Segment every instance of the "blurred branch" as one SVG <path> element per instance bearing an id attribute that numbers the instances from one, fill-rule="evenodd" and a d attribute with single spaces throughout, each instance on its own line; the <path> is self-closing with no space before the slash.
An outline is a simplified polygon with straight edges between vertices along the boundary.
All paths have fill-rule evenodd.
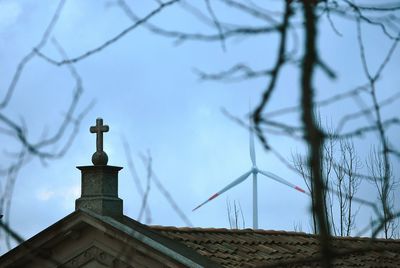
<path id="1" fill-rule="evenodd" d="M 145 208 L 149 206 L 148 203 L 148 197 L 150 193 L 151 188 L 152 170 L 152 159 L 150 153 L 149 151 L 147 157 L 144 157 L 143 155 L 143 161 L 146 165 L 147 169 L 146 184 L 146 186 L 144 194 L 142 198 L 142 204 L 139 212 L 138 221 L 140 222 L 145 211 Z M 150 220 L 148 213 L 147 215 L 146 222 L 147 224 L 150 223 L 151 219 Z"/>
<path id="2" fill-rule="evenodd" d="M 395 40 L 392 45 L 375 74 L 372 75 L 368 67 L 362 35 L 360 19 L 357 19 L 357 38 L 360 50 L 360 55 L 364 72 L 370 84 L 370 93 L 373 105 L 376 122 L 375 124 L 378 131 L 380 141 L 382 148 L 383 163 L 382 167 L 383 171 L 381 175 L 384 175 L 380 185 L 380 199 L 382 206 L 384 222 L 388 222 L 388 219 L 392 213 L 393 207 L 390 203 L 390 192 L 394 190 L 392 186 L 391 167 L 389 157 L 389 146 L 386 134 L 385 122 L 382 118 L 381 109 L 377 99 L 376 88 L 376 81 L 389 61 L 398 43 L 399 39 Z M 384 224 L 385 237 L 388 238 L 388 231 L 387 224 Z M 393 119 L 397 124 L 400 123 L 400 119 L 396 117 Z"/>
<path id="3" fill-rule="evenodd" d="M 92 55 L 100 52 L 104 49 L 110 46 L 135 29 L 140 26 L 167 7 L 170 6 L 179 1 L 180 0 L 172 0 L 164 3 L 160 3 L 158 7 L 149 13 L 144 17 L 138 20 L 133 24 L 99 46 L 88 51 L 80 55 L 73 58 L 61 60 L 61 61 L 56 60 L 42 53 L 40 49 L 34 49 L 34 52 L 40 57 L 52 64 L 59 66 L 78 62 Z"/>
<path id="4" fill-rule="evenodd" d="M 234 37 L 243 36 L 251 36 L 256 35 L 273 33 L 279 31 L 279 26 L 258 27 L 248 26 L 223 26 L 218 20 L 217 25 L 214 18 L 210 19 L 200 11 L 194 8 L 196 17 L 200 18 L 200 20 L 209 22 L 210 20 L 212 24 L 219 26 L 217 34 L 213 34 L 193 33 L 167 30 L 146 21 L 143 26 L 150 31 L 155 34 L 170 38 L 174 38 L 176 44 L 180 44 L 186 41 L 203 41 L 208 42 L 219 41 L 223 40 L 223 48 L 225 47 L 224 43 L 226 39 Z M 139 18 L 128 5 L 125 0 L 118 0 L 116 4 L 118 5 L 133 22 L 136 23 L 140 20 Z M 189 9 L 193 14 L 193 8 L 191 5 Z M 188 5 L 186 2 L 185 4 L 186 8 Z"/>
<path id="5" fill-rule="evenodd" d="M 383 132 L 391 126 L 396 125 L 400 125 L 400 118 L 396 117 L 395 117 L 382 121 L 381 121 L 379 126 L 375 124 L 374 125 L 359 127 L 356 129 L 352 131 L 346 133 L 340 134 L 332 134 L 331 137 L 341 139 L 346 139 L 358 136 L 362 136 L 369 132 L 376 132 L 381 133 L 383 129 Z M 388 147 L 388 145 L 385 146 Z M 388 151 L 388 149 L 385 150 Z"/>
<path id="6" fill-rule="evenodd" d="M 352 113 L 347 114 L 341 118 L 336 128 L 336 133 L 340 133 L 346 124 L 348 122 L 359 118 L 363 116 L 366 116 L 372 114 L 375 110 L 375 106 L 370 106 L 365 109 Z M 391 104 L 396 101 L 400 98 L 400 92 L 398 92 L 383 100 L 377 104 L 381 108 Z"/>
<path id="7" fill-rule="evenodd" d="M 193 227 L 193 225 L 189 219 L 186 215 L 178 205 L 166 188 L 163 185 L 157 175 L 156 175 L 153 170 L 153 175 L 154 179 L 153 180 L 156 186 L 164 196 L 172 208 L 186 225 L 190 227 Z"/>
<path id="8" fill-rule="evenodd" d="M 152 180 L 161 193 L 162 193 L 171 207 L 174 211 L 181 219 L 186 225 L 191 227 L 193 225 L 186 215 L 178 205 L 172 196 L 169 192 L 165 187 L 159 178 L 156 174 L 152 167 L 149 168 L 151 168 Z M 141 158 L 144 164 L 148 161 L 144 155 L 140 155 Z"/>
<path id="9" fill-rule="evenodd" d="M 353 89 L 348 90 L 343 93 L 340 93 L 320 101 L 315 100 L 315 105 L 320 108 L 321 107 L 330 105 L 348 98 L 354 97 L 358 95 L 363 92 L 367 91 L 369 87 L 367 83 L 366 85 L 359 86 Z M 271 117 L 284 115 L 301 111 L 301 105 L 296 105 L 294 106 L 288 107 L 269 112 L 263 114 L 263 117 Z"/>
<path id="10" fill-rule="evenodd" d="M 241 3 L 237 1 L 231 0 L 220 0 L 229 6 L 239 10 L 252 16 L 252 17 L 260 19 L 268 23 L 277 25 L 279 24 L 277 20 L 270 15 L 267 11 L 260 8 L 255 8 L 245 4 L 246 3 Z"/>
<path id="11" fill-rule="evenodd" d="M 52 18 L 39 42 L 28 54 L 24 56 L 22 60 L 18 63 L 16 72 L 14 74 L 10 84 L 3 99 L 0 103 L 0 110 L 4 109 L 7 106 L 11 99 L 17 85 L 19 81 L 21 75 L 27 64 L 34 58 L 35 54 L 35 50 L 39 50 L 43 48 L 46 44 L 50 35 L 58 20 L 64 6 L 66 0 L 61 0 L 57 6 L 56 10 L 52 17 Z"/>
<path id="12" fill-rule="evenodd" d="M 79 130 L 81 121 L 92 107 L 94 103 L 92 102 L 79 113 L 77 114 L 76 110 L 83 91 L 82 80 L 74 66 L 68 64 L 68 68 L 75 82 L 75 87 L 72 98 L 67 111 L 63 119 L 53 135 L 49 137 L 43 137 L 37 142 L 31 142 L 28 138 L 28 129 L 24 121 L 19 124 L 8 117 L 4 114 L 0 112 L 0 122 L 4 124 L 7 135 L 11 135 L 20 143 L 21 147 L 20 152 L 16 154 L 17 160 L 9 166 L 6 178 L 6 186 L 4 190 L 1 194 L 1 200 L 0 209 L 5 215 L 5 221 L 9 222 L 11 204 L 14 191 L 14 187 L 17 177 L 19 171 L 28 160 L 28 156 L 32 156 L 36 157 L 44 163 L 48 159 L 55 159 L 64 156 L 67 151 L 71 146 L 74 139 Z M 57 41 L 53 40 L 54 44 L 61 55 L 66 58 L 68 57 L 65 52 Z M 58 18 L 63 3 L 61 2 L 54 18 Z M 51 146 L 61 144 L 61 148 L 54 151 Z M 7 235 L 7 243 L 10 248 L 10 240 Z M 51 25 L 54 25 L 56 19 L 53 18 Z M 66 134 L 67 129 L 70 129 L 70 134 Z M 47 36 L 45 40 L 47 41 Z"/>
<path id="13" fill-rule="evenodd" d="M 287 39 L 287 34 L 289 26 L 289 21 L 290 17 L 293 13 L 291 6 L 291 1 L 285 1 L 285 11 L 283 16 L 282 23 L 279 27 L 280 34 L 280 38 L 276 61 L 274 66 L 271 71 L 271 75 L 269 83 L 262 96 L 261 101 L 258 105 L 253 114 L 256 130 L 261 118 L 261 114 L 265 106 L 269 100 L 272 93 L 275 87 L 281 68 L 285 62 L 285 55 Z"/>
<path id="14" fill-rule="evenodd" d="M 72 99 L 69 105 L 67 112 L 56 131 L 51 137 L 42 139 L 35 143 L 28 140 L 27 133 L 23 125 L 19 125 L 5 115 L 0 113 L 0 120 L 4 125 L 8 127 L 6 130 L 14 133 L 14 137 L 27 149 L 29 153 L 43 159 L 48 158 L 59 158 L 63 156 L 71 145 L 74 138 L 79 127 L 80 122 L 93 105 L 93 102 L 86 107 L 82 112 L 75 117 L 74 115 L 83 90 L 82 84 L 82 80 L 75 70 L 73 66 L 69 66 L 69 69 L 76 82 L 75 88 Z M 75 131 L 71 131 L 69 137 L 62 148 L 57 152 L 46 151 L 46 148 L 61 140 L 64 136 L 67 129 L 72 123 Z M 65 55 L 60 46 L 55 42 L 57 47 L 62 55 Z"/>
<path id="15" fill-rule="evenodd" d="M 250 67 L 242 63 L 240 63 L 233 66 L 227 70 L 217 73 L 206 73 L 202 71 L 196 69 L 195 71 L 201 80 L 215 80 L 233 82 L 241 81 L 251 79 L 268 76 L 272 74 L 272 70 L 263 70 L 255 71 Z"/>
<path id="16" fill-rule="evenodd" d="M 126 159 L 127 160 L 127 164 L 135 185 L 135 187 L 138 192 L 138 193 L 142 199 L 142 203 L 143 202 L 145 195 L 145 194 L 141 180 L 138 175 L 135 167 L 133 161 L 131 154 L 130 146 L 129 144 L 124 137 L 122 137 L 122 141 Z M 145 212 L 148 218 L 151 218 L 151 210 L 149 205 L 145 206 Z M 148 166 L 148 163 L 146 163 L 146 166 Z"/>
<path id="17" fill-rule="evenodd" d="M 320 244 L 322 260 L 322 266 L 327 268 L 330 267 L 333 259 L 330 238 L 330 225 L 325 213 L 326 209 L 326 202 L 325 197 L 326 187 L 323 176 L 322 171 L 323 164 L 321 160 L 323 155 L 322 153 L 324 141 L 324 134 L 315 121 L 314 112 L 314 98 L 313 77 L 315 68 L 319 57 L 317 51 L 317 19 L 315 15 L 315 6 L 310 2 L 304 0 L 303 5 L 305 28 L 305 38 L 303 62 L 301 70 L 301 93 L 302 115 L 302 120 L 304 127 L 305 140 L 308 146 L 309 153 L 307 161 L 310 169 L 313 182 L 312 201 L 313 212 L 316 217 L 316 221 Z"/>
<path id="18" fill-rule="evenodd" d="M 219 37 L 221 44 L 221 46 L 224 51 L 226 50 L 225 39 L 224 31 L 217 17 L 214 12 L 213 8 L 212 8 L 210 0 L 204 0 L 206 4 L 207 9 L 212 19 L 212 20 L 216 27 L 218 31 Z"/>

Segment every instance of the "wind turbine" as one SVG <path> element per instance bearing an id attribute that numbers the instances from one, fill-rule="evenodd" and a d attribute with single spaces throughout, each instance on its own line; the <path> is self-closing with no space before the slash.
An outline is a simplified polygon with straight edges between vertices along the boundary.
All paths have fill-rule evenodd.
<path id="1" fill-rule="evenodd" d="M 256 158 L 254 145 L 254 141 L 253 126 L 251 122 L 250 125 L 249 148 L 252 165 L 252 168 L 248 171 L 229 184 L 218 192 L 214 194 L 209 198 L 205 201 L 193 209 L 192 211 L 196 210 L 205 204 L 214 199 L 225 192 L 239 184 L 245 180 L 251 175 L 253 179 L 253 229 L 258 229 L 258 192 L 257 177 L 258 173 L 259 173 L 269 178 L 292 188 L 302 193 L 309 195 L 307 192 L 300 187 L 295 185 L 284 179 L 270 172 L 264 171 L 257 168 L 256 162 Z"/>

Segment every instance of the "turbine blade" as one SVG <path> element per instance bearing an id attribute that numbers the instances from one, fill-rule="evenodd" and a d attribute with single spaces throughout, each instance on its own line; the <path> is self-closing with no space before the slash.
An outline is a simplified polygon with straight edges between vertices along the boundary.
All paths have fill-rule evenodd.
<path id="1" fill-rule="evenodd" d="M 218 196 L 242 182 L 253 172 L 251 171 L 249 171 L 247 172 L 236 179 L 221 190 L 213 195 L 205 201 L 193 209 L 192 211 L 194 211 L 196 210 L 208 202 L 212 200 Z"/>
<path id="2" fill-rule="evenodd" d="M 258 170 L 259 173 L 263 174 L 263 175 L 272 179 L 283 184 L 292 188 L 300 192 L 305 194 L 310 195 L 310 194 L 300 187 L 295 185 L 284 179 L 270 172 L 262 171 L 263 170 Z"/>
<path id="3" fill-rule="evenodd" d="M 250 156 L 253 166 L 256 166 L 256 157 L 255 152 L 254 141 L 253 124 L 251 118 L 250 120 L 249 135 L 250 142 L 249 140 L 250 148 Z"/>

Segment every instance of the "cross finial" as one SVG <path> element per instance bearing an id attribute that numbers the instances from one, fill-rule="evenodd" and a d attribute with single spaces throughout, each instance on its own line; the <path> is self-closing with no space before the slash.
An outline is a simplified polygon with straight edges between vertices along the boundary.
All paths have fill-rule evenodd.
<path id="1" fill-rule="evenodd" d="M 93 154 L 92 159 L 92 163 L 95 165 L 107 165 L 108 160 L 108 156 L 107 155 L 103 150 L 103 132 L 108 132 L 109 130 L 109 126 L 107 125 L 103 125 L 103 119 L 101 118 L 97 118 L 96 121 L 96 126 L 91 126 L 90 128 L 90 132 L 92 133 L 96 133 L 96 152 Z"/>

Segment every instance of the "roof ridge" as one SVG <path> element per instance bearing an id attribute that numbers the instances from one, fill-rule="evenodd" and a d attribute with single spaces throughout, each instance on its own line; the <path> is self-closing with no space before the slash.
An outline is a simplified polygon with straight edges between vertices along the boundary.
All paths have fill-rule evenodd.
<path id="1" fill-rule="evenodd" d="M 160 225 L 149 225 L 149 229 L 150 228 L 156 231 L 161 231 L 184 232 L 197 232 L 220 233 L 234 233 L 238 234 L 253 233 L 260 234 L 283 235 L 297 236 L 308 237 L 312 237 L 316 238 L 319 236 L 316 234 L 301 232 L 290 231 L 280 230 L 273 230 L 257 229 L 255 230 L 250 228 L 242 229 L 215 228 L 189 227 L 164 226 Z M 400 239 L 395 239 L 391 238 L 387 239 L 383 238 L 377 238 L 353 236 L 343 236 L 345 237 L 337 236 L 332 236 L 333 239 L 338 240 L 348 240 L 357 241 L 362 240 L 360 241 L 372 240 L 377 242 L 381 242 L 400 243 Z"/>
<path id="2" fill-rule="evenodd" d="M 168 231 L 191 232 L 211 232 L 234 233 L 260 233 L 279 234 L 300 235 L 313 236 L 317 236 L 315 235 L 302 232 L 298 232 L 281 230 L 271 230 L 257 229 L 255 230 L 250 228 L 240 229 L 217 228 L 211 227 L 206 228 L 198 227 L 181 227 L 171 226 L 153 225 L 149 225 L 150 228 L 156 230 L 161 231 L 163 230 Z"/>

